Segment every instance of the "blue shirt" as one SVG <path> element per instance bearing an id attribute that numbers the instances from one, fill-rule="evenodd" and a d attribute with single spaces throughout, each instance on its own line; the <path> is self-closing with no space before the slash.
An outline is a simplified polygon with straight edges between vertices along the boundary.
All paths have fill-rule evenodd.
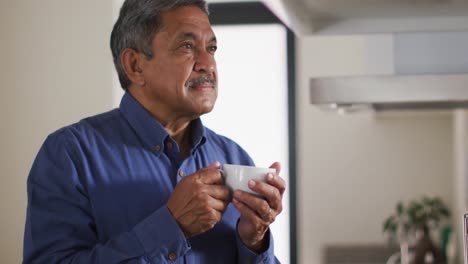
<path id="1" fill-rule="evenodd" d="M 192 121 L 192 145 L 189 156 L 183 161 L 176 143 L 158 121 L 153 118 L 130 94 L 125 94 L 118 109 L 86 119 L 57 131 L 49 136 L 41 148 L 32 167 L 27 184 L 28 202 L 24 241 L 24 263 L 42 263 L 46 264 L 65 263 L 101 264 L 129 263 L 279 263 L 274 256 L 272 235 L 268 233 L 270 247 L 264 252 L 258 255 L 244 246 L 235 229 L 240 214 L 233 205 L 229 205 L 220 222 L 209 232 L 187 239 L 168 210 L 166 204 L 177 183 L 183 178 L 214 162 L 253 165 L 252 160 L 245 151 L 232 141 L 204 127 L 199 119 Z"/>

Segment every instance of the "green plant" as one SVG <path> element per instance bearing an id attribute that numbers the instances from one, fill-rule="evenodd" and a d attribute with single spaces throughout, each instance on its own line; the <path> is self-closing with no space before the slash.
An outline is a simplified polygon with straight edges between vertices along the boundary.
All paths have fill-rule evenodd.
<path id="1" fill-rule="evenodd" d="M 401 202 L 398 203 L 393 214 L 388 217 L 384 222 L 383 228 L 383 232 L 392 238 L 397 239 L 407 238 L 409 234 L 413 234 L 419 230 L 427 234 L 429 230 L 437 227 L 440 223 L 443 220 L 450 217 L 450 211 L 440 198 L 432 198 L 424 197 L 419 200 L 413 200 L 406 206 Z"/>

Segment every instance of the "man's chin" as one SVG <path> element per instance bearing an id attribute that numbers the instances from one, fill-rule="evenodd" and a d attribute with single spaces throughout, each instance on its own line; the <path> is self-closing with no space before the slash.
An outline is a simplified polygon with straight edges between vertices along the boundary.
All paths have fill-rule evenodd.
<path id="1" fill-rule="evenodd" d="M 203 108 L 199 111 L 200 115 L 203 115 L 211 112 L 214 108 L 214 106 L 210 106 L 212 107 L 205 107 Z"/>
<path id="2" fill-rule="evenodd" d="M 204 114 L 210 113 L 214 108 L 215 102 L 211 101 L 212 100 L 209 100 L 205 101 L 200 104 L 199 105 L 198 109 L 197 113 L 198 112 L 200 116 Z"/>

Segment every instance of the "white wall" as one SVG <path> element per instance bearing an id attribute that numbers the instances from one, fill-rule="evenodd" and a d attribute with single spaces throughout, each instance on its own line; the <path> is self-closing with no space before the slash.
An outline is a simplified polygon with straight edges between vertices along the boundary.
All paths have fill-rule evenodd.
<path id="1" fill-rule="evenodd" d="M 15 152 L 16 139 L 15 134 L 15 127 L 14 96 L 14 76 L 12 76 L 15 67 L 14 52 L 10 52 L 14 49 L 13 32 L 10 27 L 13 17 L 11 13 L 12 6 L 12 2 L 3 0 L 0 4 L 0 32 L 2 36 L 2 40 L 0 46 L 0 56 L 3 62 L 0 65 L 0 77 L 3 82 L 1 101 L 0 105 L 1 109 L 0 113 L 2 122 L 0 142 L 1 149 L 0 156 L 0 163 L 2 182 L 0 186 L 0 232 L 2 235 L 0 238 L 0 260 L 7 260 L 11 263 L 19 263 L 19 257 L 14 256 L 20 254 L 20 226 L 24 219 L 24 205 L 25 203 L 23 187 L 17 178 Z"/>
<path id="2" fill-rule="evenodd" d="M 326 245 L 347 244 L 385 244 L 381 230 L 383 221 L 392 211 L 397 201 L 401 200 L 405 201 L 425 195 L 438 195 L 451 206 L 453 202 L 452 192 L 453 188 L 452 117 L 451 113 L 414 113 L 373 115 L 369 113 L 340 116 L 335 113 L 324 112 L 309 104 L 308 86 L 310 77 L 325 76 L 340 76 L 376 74 L 389 74 L 393 73 L 392 35 L 349 35 L 347 36 L 311 36 L 298 41 L 297 47 L 298 57 L 298 85 L 297 98 L 298 142 L 298 183 L 299 257 L 300 263 L 322 263 L 322 250 Z"/>
<path id="3" fill-rule="evenodd" d="M 79 0 L 46 0 L 40 1 L 24 0 L 0 1 L 0 28 L 2 37 L 0 53 L 2 60 L 1 66 L 2 94 L 0 101 L 2 117 L 1 157 L 2 181 L 0 188 L 0 229 L 0 263 L 20 263 L 22 252 L 22 241 L 25 218 L 26 202 L 26 178 L 35 155 L 47 135 L 60 127 L 77 121 L 83 117 L 110 109 L 112 101 L 111 95 L 112 75 L 112 62 L 108 44 L 112 22 L 111 18 L 112 12 L 111 1 Z"/>

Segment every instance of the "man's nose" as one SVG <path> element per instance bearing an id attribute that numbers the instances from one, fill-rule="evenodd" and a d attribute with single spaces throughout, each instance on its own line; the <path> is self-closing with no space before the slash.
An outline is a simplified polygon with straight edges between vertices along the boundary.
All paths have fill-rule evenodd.
<path id="1" fill-rule="evenodd" d="M 215 72 L 216 68 L 216 62 L 213 54 L 212 54 L 207 51 L 199 51 L 197 53 L 194 67 L 194 71 L 198 72 L 213 73 Z"/>

